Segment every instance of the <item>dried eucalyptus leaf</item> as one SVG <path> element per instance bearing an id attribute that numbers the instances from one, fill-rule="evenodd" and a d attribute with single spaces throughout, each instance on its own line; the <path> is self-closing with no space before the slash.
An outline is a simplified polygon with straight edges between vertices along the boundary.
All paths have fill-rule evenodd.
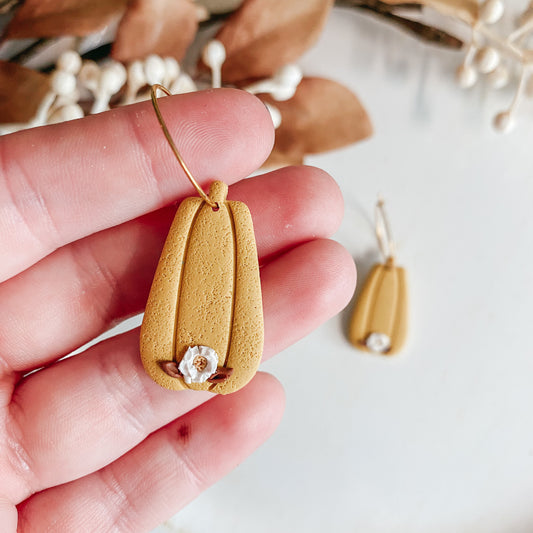
<path id="1" fill-rule="evenodd" d="M 316 41 L 324 25 L 334 0 L 245 0 L 241 7 L 228 19 L 216 37 L 226 46 L 227 59 L 223 66 L 222 73 L 223 80 L 228 83 L 237 83 L 244 80 L 271 76 L 279 67 L 295 60 Z"/>
<path id="2" fill-rule="evenodd" d="M 6 30 L 5 38 L 28 38 L 51 37 L 69 35 L 84 36 L 103 28 L 117 16 L 123 13 L 128 0 L 25 0 L 14 16 Z"/>
<path id="3" fill-rule="evenodd" d="M 49 77 L 41 73 L 11 62 L 4 61 L 0 61 L 0 124 L 15 123 L 22 123 L 27 122 L 34 116 L 41 101 L 49 89 Z"/>
<path id="4" fill-rule="evenodd" d="M 163 56 L 171 56 L 181 60 L 195 36 L 198 29 L 197 8 L 194 3 L 189 0 L 134 0 L 129 6 L 127 11 L 120 23 L 112 50 L 112 56 L 119 61 L 126 62 L 138 59 L 143 59 L 150 54 L 157 54 Z"/>
<path id="5" fill-rule="evenodd" d="M 282 118 L 281 126 L 277 129 L 274 148 L 265 165 L 269 166 L 279 166 L 283 163 L 292 164 L 301 162 L 305 154 L 318 153 L 342 147 L 369 137 L 372 133 L 372 127 L 369 117 L 357 97 L 347 88 L 335 81 L 311 77 L 302 79 L 293 99 L 283 102 L 275 102 L 268 96 L 262 97 L 263 101 L 270 103 L 280 110 Z"/>

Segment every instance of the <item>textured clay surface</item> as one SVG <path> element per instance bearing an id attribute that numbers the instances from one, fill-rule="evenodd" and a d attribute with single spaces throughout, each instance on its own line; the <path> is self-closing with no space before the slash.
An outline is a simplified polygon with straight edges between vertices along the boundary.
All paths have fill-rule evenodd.
<path id="1" fill-rule="evenodd" d="M 351 343 L 357 348 L 368 351 L 365 341 L 370 334 L 375 332 L 387 335 L 390 339 L 391 345 L 386 354 L 391 355 L 399 351 L 405 342 L 407 330 L 407 304 L 406 273 L 404 269 L 395 265 L 383 264 L 377 264 L 373 268 L 364 285 L 351 318 L 349 335 Z"/>
<path id="2" fill-rule="evenodd" d="M 257 254 L 252 222 L 248 208 L 241 202 L 225 201 L 228 186 L 220 182 L 213 182 L 209 196 L 220 205 L 216 211 L 199 198 L 187 198 L 179 207 L 165 243 L 152 285 L 141 330 L 140 348 L 143 364 L 148 374 L 161 386 L 175 390 L 188 388 L 226 394 L 236 391 L 248 383 L 255 373 L 261 360 L 263 345 L 263 323 L 261 290 Z M 174 360 L 179 363 L 188 347 L 200 345 L 213 348 L 219 356 L 219 366 L 233 369 L 231 377 L 219 383 L 185 383 L 182 378 L 171 377 L 161 369 L 160 363 Z"/>

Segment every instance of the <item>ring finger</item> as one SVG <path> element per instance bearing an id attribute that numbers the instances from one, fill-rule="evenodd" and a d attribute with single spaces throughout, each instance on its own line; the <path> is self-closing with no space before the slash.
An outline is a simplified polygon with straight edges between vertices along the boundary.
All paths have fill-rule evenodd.
<path id="1" fill-rule="evenodd" d="M 83 354 L 60 362 L 25 378 L 15 391 L 7 424 L 11 431 L 18 466 L 9 473 L 14 498 L 18 503 L 34 492 L 81 477 L 102 467 L 126 452 L 152 432 L 205 400 L 210 395 L 189 391 L 175 392 L 162 389 L 148 378 L 139 362 L 138 345 L 138 329 L 96 345 Z M 315 240 L 295 248 L 271 262 L 262 269 L 263 302 L 265 319 L 265 355 L 269 356 L 299 339 L 342 308 L 351 296 L 355 280 L 355 270 L 351 257 L 338 243 L 325 240 Z"/>
<path id="2" fill-rule="evenodd" d="M 12 371 L 28 371 L 48 363 L 77 348 L 106 330 L 114 323 L 143 309 L 159 254 L 175 210 L 174 206 L 96 234 L 64 247 L 21 274 L 0 285 L 0 354 Z M 309 167 L 292 167 L 243 181 L 230 187 L 230 198 L 244 201 L 249 205 L 254 221 L 259 255 L 262 261 L 307 240 L 318 237 L 329 237 L 338 227 L 342 214 L 342 198 L 334 181 L 322 171 Z"/>

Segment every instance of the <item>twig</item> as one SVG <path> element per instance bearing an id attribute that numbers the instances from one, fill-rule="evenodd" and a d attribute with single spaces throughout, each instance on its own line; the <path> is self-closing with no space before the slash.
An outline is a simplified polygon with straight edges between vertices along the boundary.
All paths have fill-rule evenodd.
<path id="1" fill-rule="evenodd" d="M 447 32 L 438 28 L 399 15 L 395 12 L 401 10 L 420 11 L 423 6 L 419 2 L 395 4 L 388 4 L 379 0 L 338 0 L 337 5 L 346 7 L 350 7 L 363 10 L 368 11 L 377 16 L 381 17 L 413 34 L 417 38 L 430 43 L 454 49 L 459 49 L 463 47 L 463 41 Z"/>

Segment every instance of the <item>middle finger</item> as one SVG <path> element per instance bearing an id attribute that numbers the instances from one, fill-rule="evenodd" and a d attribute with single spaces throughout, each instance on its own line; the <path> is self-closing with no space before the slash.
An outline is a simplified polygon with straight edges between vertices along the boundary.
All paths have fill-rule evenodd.
<path id="1" fill-rule="evenodd" d="M 101 468 L 126 452 L 152 432 L 205 400 L 210 394 L 193 391 L 168 391 L 155 384 L 143 371 L 138 352 L 138 329 L 92 346 L 84 354 L 67 359 L 29 376 L 17 387 L 13 396 L 8 427 L 13 428 L 13 448 L 19 450 L 29 468 L 20 468 L 8 475 L 7 483 L 14 487 L 12 498 L 21 501 L 34 492 L 81 477 Z M 355 280 L 354 264 L 347 251 L 334 241 L 314 240 L 294 248 L 266 265 L 261 272 L 265 321 L 265 356 L 272 355 L 299 339 L 341 309 L 351 297 Z"/>
<path id="2" fill-rule="evenodd" d="M 57 251 L 20 275 L 0 285 L 0 353 L 12 371 L 28 371 L 46 364 L 75 349 L 104 331 L 117 321 L 141 311 L 146 301 L 158 257 L 175 210 L 173 206 L 169 208 L 91 236 Z M 244 201 L 249 205 L 254 222 L 259 256 L 264 259 L 307 240 L 318 237 L 328 237 L 336 230 L 342 215 L 342 198 L 334 181 L 322 171 L 309 167 L 292 167 L 240 182 L 230 187 L 230 198 Z"/>

